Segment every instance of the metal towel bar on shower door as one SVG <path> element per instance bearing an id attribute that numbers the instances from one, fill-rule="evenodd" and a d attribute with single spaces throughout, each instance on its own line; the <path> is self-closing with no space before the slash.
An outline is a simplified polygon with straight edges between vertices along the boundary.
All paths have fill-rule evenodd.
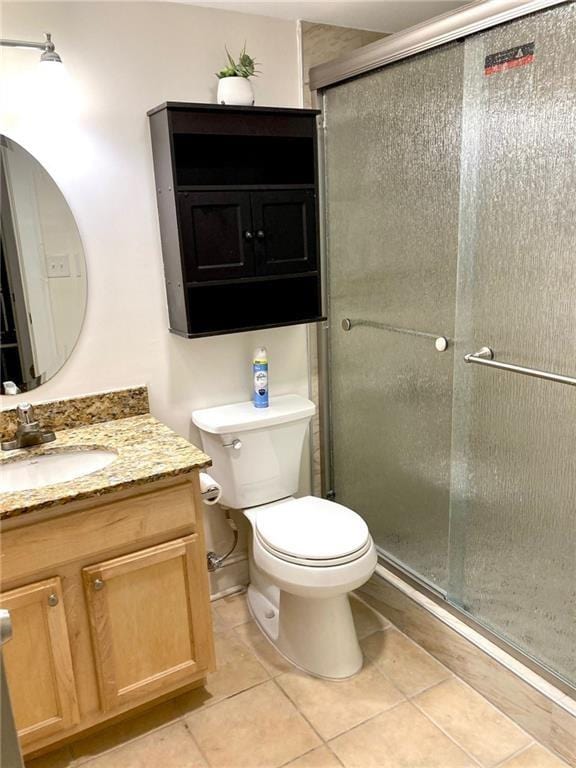
<path id="1" fill-rule="evenodd" d="M 572 386 L 576 386 L 576 378 L 556 373 L 539 370 L 504 362 L 493 360 L 494 354 L 491 348 L 487 347 L 482 347 L 478 352 L 466 354 L 464 357 L 465 362 L 478 364 L 511 372 L 564 384 Z"/>
<path id="2" fill-rule="evenodd" d="M 341 323 L 343 331 L 350 331 L 353 327 L 358 326 L 370 327 L 391 332 L 420 337 L 434 339 L 436 350 L 440 352 L 446 351 L 448 347 L 448 338 L 431 333 L 398 327 L 389 325 L 374 321 L 357 319 L 344 318 Z"/>

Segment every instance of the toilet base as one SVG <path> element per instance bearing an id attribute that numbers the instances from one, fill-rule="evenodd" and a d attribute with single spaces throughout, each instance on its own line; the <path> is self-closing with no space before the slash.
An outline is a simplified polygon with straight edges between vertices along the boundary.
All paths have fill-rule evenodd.
<path id="1" fill-rule="evenodd" d="M 348 678 L 358 673 L 362 669 L 363 659 L 355 629 L 348 594 L 319 598 L 309 598 L 291 594 L 269 584 L 252 584 L 248 587 L 248 605 L 257 624 L 277 650 L 290 662 L 300 669 L 314 676 L 335 680 Z M 258 582 L 263 574 L 258 574 Z"/>

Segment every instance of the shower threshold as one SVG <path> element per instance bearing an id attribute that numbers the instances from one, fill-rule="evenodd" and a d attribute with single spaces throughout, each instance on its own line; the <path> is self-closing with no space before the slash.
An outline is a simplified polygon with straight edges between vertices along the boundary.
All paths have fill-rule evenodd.
<path id="1" fill-rule="evenodd" d="M 576 714 L 576 688 L 568 681 L 535 659 L 511 642 L 496 633 L 466 611 L 465 607 L 450 600 L 447 591 L 413 571 L 413 570 L 377 546 L 378 556 L 378 564 L 373 580 L 391 581 L 388 574 L 396 578 L 394 586 L 400 589 L 425 610 L 430 610 L 428 602 L 430 600 L 456 619 L 486 640 L 496 646 L 547 683 L 573 700 Z M 450 621 L 449 626 L 455 628 Z M 436 616 L 446 623 L 443 618 Z M 472 642 L 471 637 L 466 637 Z"/>

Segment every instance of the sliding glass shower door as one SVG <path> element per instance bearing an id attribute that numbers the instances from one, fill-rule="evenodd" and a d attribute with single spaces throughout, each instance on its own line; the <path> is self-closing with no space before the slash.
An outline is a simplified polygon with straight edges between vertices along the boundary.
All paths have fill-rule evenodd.
<path id="1" fill-rule="evenodd" d="M 452 351 L 436 352 L 433 338 L 399 333 L 361 324 L 365 320 L 452 338 L 453 332 L 457 253 L 463 46 L 454 45 L 330 90 L 325 94 L 328 252 L 334 477 L 337 499 L 365 516 L 379 547 L 431 582 L 445 586 L 447 574 L 452 378 Z M 342 331 L 341 322 L 350 319 L 350 331 Z"/>
<path id="2" fill-rule="evenodd" d="M 403 61 L 324 91 L 328 278 L 332 466 L 335 498 L 364 515 L 382 555 L 443 592 L 449 601 L 565 679 L 576 683 L 574 644 L 576 600 L 576 387 L 463 359 L 489 346 L 495 360 L 576 378 L 576 4 L 545 11 Z M 450 340 L 447 351 L 437 349 L 438 336 Z"/>
<path id="3" fill-rule="evenodd" d="M 570 680 L 576 680 L 575 639 L 576 613 L 576 387 L 496 368 L 463 363 L 464 355 L 490 346 L 496 359 L 539 370 L 576 376 L 576 26 L 576 8 L 574 4 L 539 14 L 467 39 L 465 49 L 461 179 L 460 234 L 455 345 L 449 597 L 482 622 Z M 525 63 L 488 74 L 484 71 L 491 55 L 512 50 L 513 60 Z"/>

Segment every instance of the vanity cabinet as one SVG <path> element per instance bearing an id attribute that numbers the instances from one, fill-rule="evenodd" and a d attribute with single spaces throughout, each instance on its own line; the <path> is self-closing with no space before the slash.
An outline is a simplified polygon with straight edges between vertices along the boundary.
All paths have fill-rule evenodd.
<path id="1" fill-rule="evenodd" d="M 188 338 L 322 320 L 319 259 L 316 110 L 308 110 L 179 103 L 169 102 L 149 111 L 156 186 L 171 332 Z"/>
<path id="2" fill-rule="evenodd" d="M 77 736 L 90 729 L 180 691 L 201 685 L 214 666 L 210 605 L 198 470 L 182 476 L 158 481 L 142 487 L 24 515 L 2 522 L 2 562 L 0 605 L 11 612 L 14 636 L 3 647 L 6 672 L 22 749 L 28 755 Z"/>
<path id="3" fill-rule="evenodd" d="M 23 747 L 39 739 L 55 736 L 71 727 L 79 721 L 79 715 L 75 677 L 73 669 L 69 631 L 64 608 L 61 579 L 56 577 L 24 586 L 4 593 L 0 597 L 0 606 L 10 611 L 14 637 L 18 640 L 9 642 L 3 648 L 3 657 L 13 709 L 21 743 Z"/>
<path id="4" fill-rule="evenodd" d="M 148 696 L 180 686 L 200 671 L 206 670 L 210 664 L 211 638 L 204 617 L 203 591 L 199 588 L 204 575 L 199 566 L 204 565 L 197 534 L 83 568 L 83 576 L 87 606 L 89 614 L 100 696 L 104 709 L 110 710 L 126 704 L 137 703 L 143 695 Z"/>

